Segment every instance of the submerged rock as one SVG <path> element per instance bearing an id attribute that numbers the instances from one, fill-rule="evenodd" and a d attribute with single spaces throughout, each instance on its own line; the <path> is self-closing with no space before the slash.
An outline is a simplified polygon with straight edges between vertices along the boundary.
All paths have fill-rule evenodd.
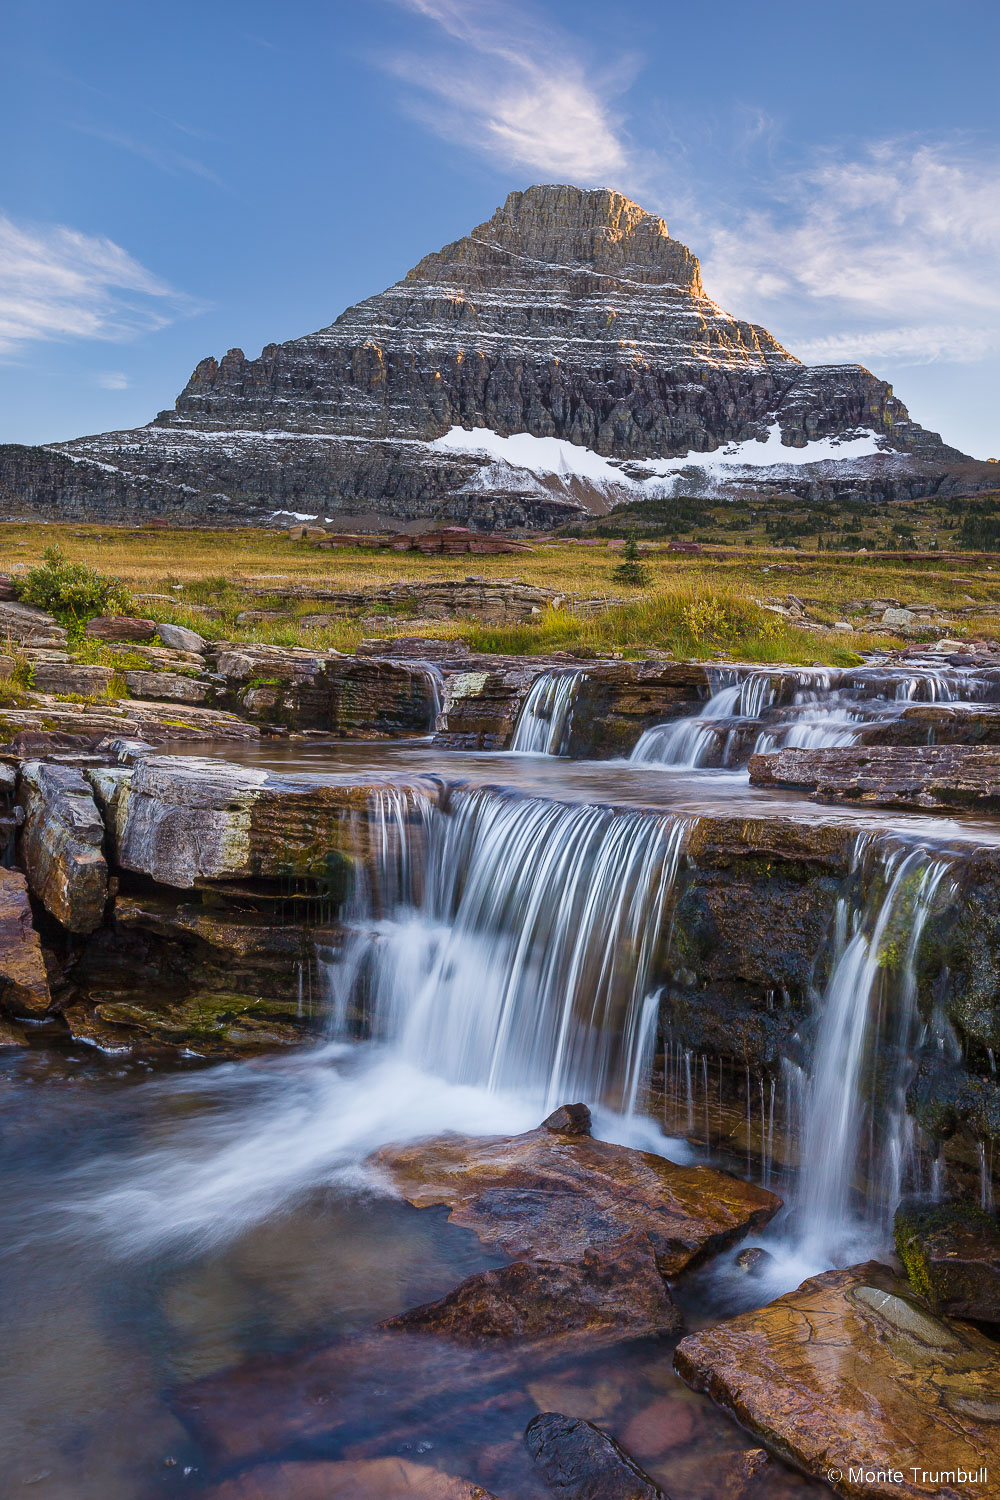
<path id="1" fill-rule="evenodd" d="M 706 1392 L 781 1455 L 848 1497 L 898 1495 L 908 1500 L 967 1500 L 972 1483 L 985 1490 L 985 1471 L 1000 1467 L 1000 1348 L 969 1324 L 947 1323 L 918 1307 L 905 1284 L 884 1266 L 870 1263 L 818 1275 L 769 1305 L 683 1339 L 676 1350 L 675 1369 L 691 1385 Z M 961 1468 L 970 1476 L 964 1484 L 942 1477 Z M 900 1474 L 887 1484 L 884 1470 Z"/>
<path id="2" fill-rule="evenodd" d="M 637 1233 L 648 1235 L 661 1273 L 673 1276 L 768 1222 L 782 1204 L 777 1195 L 704 1166 L 682 1166 L 655 1155 L 579 1135 L 577 1121 L 571 1121 L 571 1134 L 543 1127 L 515 1137 L 488 1138 L 449 1136 L 405 1146 L 384 1146 L 369 1160 L 388 1175 L 403 1197 L 418 1207 L 447 1203 L 453 1222 L 473 1229 L 482 1241 L 513 1255 L 563 1261 L 580 1258 L 584 1252 Z"/>
<path id="3" fill-rule="evenodd" d="M 0 1004 L 15 1015 L 42 1016 L 51 1004 L 48 983 L 39 937 L 33 926 L 25 877 L 17 870 L 0 868 Z"/>
<path id="4" fill-rule="evenodd" d="M 547 1411 L 535 1418 L 526 1428 L 525 1443 L 551 1490 L 569 1500 L 668 1500 L 663 1491 L 614 1440 L 590 1422 Z"/>
<path id="5" fill-rule="evenodd" d="M 749 1274 L 755 1274 L 765 1269 L 769 1263 L 773 1261 L 773 1256 L 765 1249 L 761 1247 L 749 1247 L 739 1252 L 735 1258 L 735 1264 L 742 1271 Z"/>
<path id="6" fill-rule="evenodd" d="M 524 1261 L 474 1275 L 439 1301 L 414 1309 L 383 1323 L 381 1327 L 438 1333 L 462 1342 L 483 1343 L 499 1340 L 551 1339 L 578 1330 L 615 1338 L 679 1332 L 684 1323 L 659 1270 L 649 1240 L 641 1235 L 585 1252 L 580 1260 L 562 1263 L 545 1260 Z"/>
<path id="7" fill-rule="evenodd" d="M 1000 1323 L 1000 1230 L 994 1217 L 975 1205 L 957 1202 L 933 1205 L 912 1202 L 901 1205 L 895 1216 L 895 1237 L 897 1252 L 905 1266 L 912 1289 L 931 1303 L 937 1311 L 957 1317 Z"/>
<path id="8" fill-rule="evenodd" d="M 425 1465 L 419 1465 L 397 1457 L 384 1457 L 371 1460 L 292 1462 L 262 1465 L 225 1482 L 210 1492 L 209 1500 L 495 1500 L 483 1487 Z"/>
<path id="9" fill-rule="evenodd" d="M 108 894 L 108 869 L 102 851 L 105 829 L 90 786 L 79 769 L 32 760 L 22 767 L 20 801 L 25 817 L 19 846 L 31 889 L 50 913 L 69 931 L 82 934 L 93 932 L 102 922 Z"/>

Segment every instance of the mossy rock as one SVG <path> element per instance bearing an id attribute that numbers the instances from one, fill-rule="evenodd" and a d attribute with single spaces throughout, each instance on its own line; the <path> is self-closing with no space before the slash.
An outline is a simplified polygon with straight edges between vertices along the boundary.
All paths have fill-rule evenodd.
<path id="1" fill-rule="evenodd" d="M 895 1216 L 894 1231 L 896 1248 L 913 1290 L 939 1312 L 989 1322 L 1000 1322 L 1000 1230 L 994 1217 L 973 1203 L 951 1202 L 935 1205 L 911 1201 L 902 1203 Z"/>

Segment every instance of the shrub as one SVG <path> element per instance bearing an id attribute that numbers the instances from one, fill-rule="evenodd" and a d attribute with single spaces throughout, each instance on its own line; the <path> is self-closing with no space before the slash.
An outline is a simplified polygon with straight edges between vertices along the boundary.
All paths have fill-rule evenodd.
<path id="1" fill-rule="evenodd" d="M 133 606 L 129 591 L 121 580 L 101 573 L 86 563 L 69 561 L 59 546 L 50 546 L 43 551 L 43 562 L 30 570 L 16 585 L 18 597 L 23 603 L 47 610 L 67 626 L 81 625 L 97 615 L 130 613 Z"/>

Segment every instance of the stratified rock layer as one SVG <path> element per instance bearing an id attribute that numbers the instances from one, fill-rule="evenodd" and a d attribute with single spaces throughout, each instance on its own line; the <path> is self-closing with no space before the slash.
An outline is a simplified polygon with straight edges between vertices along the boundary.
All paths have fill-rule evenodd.
<path id="1" fill-rule="evenodd" d="M 108 872 L 102 849 L 105 829 L 90 786 L 79 769 L 33 761 L 22 766 L 20 800 L 25 816 L 21 844 L 21 854 L 32 891 L 59 922 L 71 932 L 85 934 L 93 931 L 102 923 L 108 890 Z"/>
<path id="2" fill-rule="evenodd" d="M 538 185 L 509 195 L 503 207 L 468 235 L 423 258 L 397 285 L 347 310 L 328 327 L 247 358 L 240 348 L 201 361 L 178 400 L 150 426 L 37 449 L 12 444 L 0 449 L 0 496 L 16 514 L 132 520 L 136 513 L 224 521 L 271 515 L 433 518 L 487 528 L 558 523 L 584 504 L 601 508 L 632 493 L 641 471 L 603 470 L 599 458 L 623 461 L 703 455 L 777 431 L 779 465 L 815 440 L 870 434 L 866 457 L 806 464 L 801 475 L 740 469 L 740 484 L 751 490 L 795 489 L 817 496 L 848 489 L 887 497 L 994 486 L 996 476 L 913 423 L 892 389 L 860 366 L 804 367 L 764 329 L 728 315 L 704 294 L 697 260 L 660 219 L 614 191 Z M 572 466 L 437 441 L 454 429 L 562 440 L 589 460 Z M 694 494 L 705 481 L 695 472 L 683 481 Z"/>

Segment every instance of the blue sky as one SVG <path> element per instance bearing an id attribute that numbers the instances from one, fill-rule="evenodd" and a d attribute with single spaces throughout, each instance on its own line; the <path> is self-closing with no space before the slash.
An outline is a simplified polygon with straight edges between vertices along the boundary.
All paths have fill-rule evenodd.
<path id="1" fill-rule="evenodd" d="M 395 281 L 422 256 L 487 218 L 509 189 L 547 181 L 618 187 L 658 213 L 701 258 L 707 292 L 731 311 L 762 323 L 808 363 L 859 360 L 892 383 L 917 419 L 976 456 L 1000 455 L 1000 145 L 995 82 L 1000 10 L 993 0 L 881 7 L 844 0 L 837 4 L 577 0 L 283 0 L 177 0 L 167 9 L 124 0 L 6 0 L 0 49 L 0 440 L 36 442 L 143 423 L 172 402 L 199 358 L 238 345 L 248 353 L 328 324 L 345 306 Z"/>

